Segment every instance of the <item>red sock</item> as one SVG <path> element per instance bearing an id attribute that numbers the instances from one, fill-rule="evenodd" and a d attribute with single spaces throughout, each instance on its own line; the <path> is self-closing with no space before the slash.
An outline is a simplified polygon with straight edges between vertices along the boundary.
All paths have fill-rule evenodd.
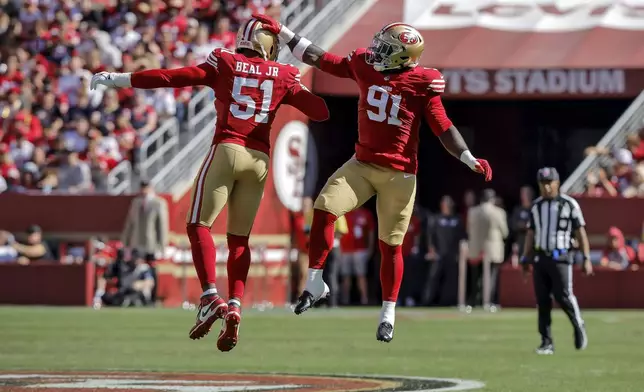
<path id="1" fill-rule="evenodd" d="M 318 269 L 323 269 L 328 254 L 333 247 L 335 230 L 334 225 L 337 218 L 334 214 L 326 211 L 315 209 L 314 212 L 310 235 L 309 252 L 309 268 Z"/>
<path id="2" fill-rule="evenodd" d="M 249 239 L 248 236 L 240 236 L 229 234 L 227 236 L 227 240 L 229 252 L 227 267 L 229 287 L 229 299 L 236 298 L 241 300 L 243 296 L 246 282 L 251 262 L 251 253 L 248 243 Z"/>
<path id="3" fill-rule="evenodd" d="M 382 241 L 379 241 L 379 246 L 381 254 L 381 258 L 380 277 L 382 289 L 382 300 L 385 301 L 396 302 L 397 300 L 403 276 L 404 269 L 404 265 L 401 246 L 391 246 Z"/>
<path id="4" fill-rule="evenodd" d="M 193 260 L 194 265 L 202 287 L 205 291 L 210 284 L 216 284 L 216 248 L 209 228 L 198 224 L 187 224 L 187 233 L 190 241 Z"/>

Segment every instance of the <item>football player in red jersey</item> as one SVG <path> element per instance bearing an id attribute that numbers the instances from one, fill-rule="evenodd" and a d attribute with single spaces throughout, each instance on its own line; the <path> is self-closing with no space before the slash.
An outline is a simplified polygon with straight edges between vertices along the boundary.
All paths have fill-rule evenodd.
<path id="1" fill-rule="evenodd" d="M 306 289 L 301 296 L 294 312 L 299 314 L 310 308 L 315 302 L 328 293 L 328 286 L 322 281 L 322 269 L 333 242 L 333 224 L 336 219 L 361 205 L 374 195 L 377 195 L 379 246 L 382 258 L 380 274 L 383 304 L 377 334 L 377 340 L 388 342 L 393 339 L 395 308 L 403 272 L 401 245 L 409 223 L 415 197 L 419 124 L 423 115 L 448 152 L 458 158 L 476 172 L 483 174 L 487 181 L 491 180 L 492 171 L 487 161 L 475 158 L 469 150 L 461 135 L 446 115 L 440 96 L 444 92 L 445 82 L 439 70 L 417 66 L 425 44 L 421 34 L 411 26 L 401 23 L 393 23 L 386 26 L 375 35 L 371 46 L 367 49 L 357 49 L 345 58 L 327 52 L 268 17 L 256 15 L 266 29 L 279 35 L 287 44 L 296 58 L 323 71 L 342 78 L 354 79 L 360 89 L 358 124 L 359 137 L 355 155 L 331 176 L 315 202 L 315 210 L 310 239 L 309 276 Z"/>
<path id="2" fill-rule="evenodd" d="M 92 77 L 91 89 L 101 84 L 110 87 L 132 87 L 144 89 L 195 86 L 208 86 L 215 90 L 217 121 L 213 143 L 194 182 L 192 193 L 192 204 L 187 217 L 187 232 L 190 240 L 194 264 L 203 289 L 196 322 L 189 335 L 192 340 L 204 337 L 217 319 L 224 318 L 223 326 L 216 344 L 221 351 L 229 351 L 236 345 L 241 314 L 241 301 L 251 260 L 251 255 L 248 242 L 251 229 L 261 200 L 268 171 L 268 157 L 270 146 L 270 129 L 278 107 L 282 104 L 290 104 L 315 121 L 327 120 L 329 114 L 324 100 L 310 93 L 300 82 L 300 73 L 296 67 L 276 62 L 279 46 L 277 35 L 264 29 L 262 23 L 253 18 L 242 25 L 237 35 L 236 52 L 216 48 L 202 64 L 170 70 L 162 69 L 147 70 L 133 73 L 98 73 Z M 228 262 L 229 298 L 228 304 L 219 296 L 216 288 L 215 263 L 216 249 L 210 230 L 212 224 L 226 204 L 228 204 L 227 240 L 229 252 Z"/>

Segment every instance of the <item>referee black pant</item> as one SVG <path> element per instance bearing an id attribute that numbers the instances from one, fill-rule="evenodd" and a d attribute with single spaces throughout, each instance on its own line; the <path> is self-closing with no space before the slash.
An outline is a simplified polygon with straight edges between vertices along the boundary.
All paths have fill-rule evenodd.
<path id="1" fill-rule="evenodd" d="M 545 342 L 552 343 L 551 324 L 552 298 L 554 298 L 569 318 L 575 329 L 582 328 L 584 324 L 576 298 L 573 293 L 572 276 L 572 265 L 565 263 L 555 261 L 550 257 L 539 256 L 539 261 L 534 263 L 533 276 L 534 286 L 538 309 L 538 320 L 539 332 Z"/>

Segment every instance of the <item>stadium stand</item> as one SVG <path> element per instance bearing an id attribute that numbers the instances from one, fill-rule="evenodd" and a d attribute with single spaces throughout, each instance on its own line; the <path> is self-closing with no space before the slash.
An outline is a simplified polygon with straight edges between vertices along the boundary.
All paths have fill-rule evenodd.
<path id="1" fill-rule="evenodd" d="M 20 192 L 59 192 L 82 193 L 107 191 L 108 173 L 122 162 L 129 162 L 136 170 L 141 146 L 163 121 L 176 117 L 181 122 L 186 120 L 187 106 L 194 92 L 189 88 L 174 90 L 157 90 L 149 92 L 89 90 L 88 85 L 92 73 L 103 71 L 129 72 L 146 68 L 175 67 L 199 63 L 216 47 L 231 47 L 239 23 L 257 11 L 279 16 L 281 1 L 272 0 L 128 1 L 65 1 L 30 0 L 0 2 L 3 11 L 0 17 L 0 60 L 0 163 L 1 189 Z"/>

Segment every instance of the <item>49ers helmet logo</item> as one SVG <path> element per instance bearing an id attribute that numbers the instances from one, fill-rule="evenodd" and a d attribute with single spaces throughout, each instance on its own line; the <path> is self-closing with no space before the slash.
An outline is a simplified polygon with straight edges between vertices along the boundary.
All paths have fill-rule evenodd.
<path id="1" fill-rule="evenodd" d="M 405 31 L 400 34 L 398 38 L 403 43 L 411 45 L 416 44 L 420 41 L 420 39 L 417 34 L 413 33 L 415 32 Z"/>

